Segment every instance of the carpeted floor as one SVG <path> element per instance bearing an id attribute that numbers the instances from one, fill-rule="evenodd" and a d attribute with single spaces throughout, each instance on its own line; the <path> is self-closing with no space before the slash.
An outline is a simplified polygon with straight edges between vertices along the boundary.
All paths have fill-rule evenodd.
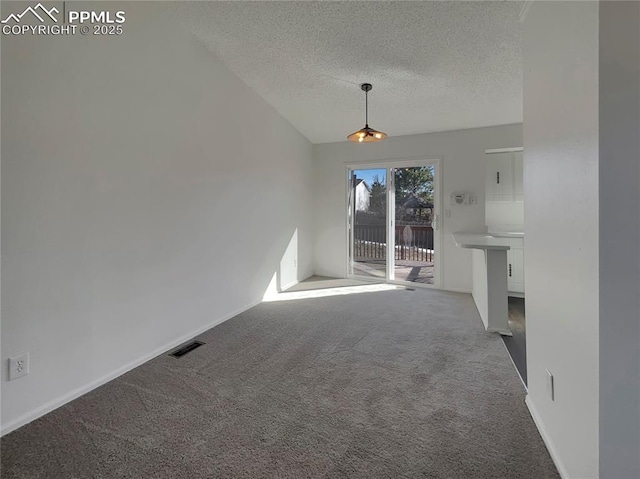
<path id="1" fill-rule="evenodd" d="M 484 332 L 470 295 L 426 290 L 396 290 L 264 303 L 198 337 L 207 344 L 179 359 L 163 355 L 1 439 L 2 478 L 136 478 L 490 478 L 557 478 L 557 473 L 524 403 L 525 392 L 498 336 Z"/>

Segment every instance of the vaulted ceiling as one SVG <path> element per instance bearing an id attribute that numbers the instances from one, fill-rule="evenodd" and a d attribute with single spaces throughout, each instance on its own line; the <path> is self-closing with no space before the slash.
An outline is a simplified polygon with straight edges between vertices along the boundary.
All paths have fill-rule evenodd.
<path id="1" fill-rule="evenodd" d="M 521 3 L 508 1 L 384 2 L 321 1 L 237 2 L 176 2 L 172 15 L 182 23 L 244 82 L 249 85 L 313 143 L 345 141 L 347 135 L 364 125 L 364 94 L 358 86 L 364 82 L 373 83 L 373 90 L 369 95 L 369 124 L 393 136 L 522 122 L 522 56 L 521 25 L 518 20 Z"/>

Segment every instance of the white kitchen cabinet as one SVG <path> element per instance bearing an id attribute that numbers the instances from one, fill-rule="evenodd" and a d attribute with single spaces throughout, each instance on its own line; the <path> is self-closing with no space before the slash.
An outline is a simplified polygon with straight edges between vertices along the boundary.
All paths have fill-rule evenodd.
<path id="1" fill-rule="evenodd" d="M 486 167 L 486 201 L 511 201 L 512 199 L 513 153 L 509 152 L 507 153 L 499 153 L 487 155 L 488 159 Z"/>
<path id="2" fill-rule="evenodd" d="M 505 233 L 491 233 L 492 236 L 499 239 L 501 243 L 510 247 L 506 254 L 507 260 L 507 288 L 510 293 L 524 294 L 524 237 L 514 237 L 513 234 Z"/>
<path id="3" fill-rule="evenodd" d="M 486 176 L 486 182 L 485 201 L 503 201 L 507 202 L 518 201 L 523 201 L 523 156 L 522 151 L 507 151 L 509 152 L 491 153 L 486 155 L 486 164 L 485 168 Z"/>
<path id="4" fill-rule="evenodd" d="M 513 201 L 524 201 L 523 184 L 523 151 L 513 152 Z"/>
<path id="5" fill-rule="evenodd" d="M 490 235 L 501 239 L 504 244 L 509 246 L 506 256 L 507 262 L 507 286 L 508 292 L 517 295 L 524 295 L 524 240 L 522 234 L 524 221 L 523 166 L 523 151 L 519 148 L 507 148 L 494 150 L 486 150 L 485 161 L 486 181 L 485 204 L 485 223 Z"/>
<path id="6" fill-rule="evenodd" d="M 524 251 L 522 247 L 518 248 L 513 247 L 507 251 L 507 271 L 508 291 L 510 292 L 524 294 Z"/>

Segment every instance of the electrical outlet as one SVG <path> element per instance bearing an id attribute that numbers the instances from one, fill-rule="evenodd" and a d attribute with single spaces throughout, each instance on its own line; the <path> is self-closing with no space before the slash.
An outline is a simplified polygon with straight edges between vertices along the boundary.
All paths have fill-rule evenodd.
<path id="1" fill-rule="evenodd" d="M 450 209 L 446 209 L 445 212 L 445 218 L 451 218 L 451 211 Z"/>
<path id="2" fill-rule="evenodd" d="M 546 368 L 547 378 L 547 383 L 546 381 L 548 397 L 553 401 L 554 401 L 554 378 L 552 373 L 547 369 Z"/>
<path id="3" fill-rule="evenodd" d="M 294 259 L 293 262 L 293 267 L 296 268 L 297 268 L 297 259 Z"/>
<path id="4" fill-rule="evenodd" d="M 28 352 L 23 354 L 9 359 L 9 381 L 13 380 L 29 374 L 29 356 Z"/>

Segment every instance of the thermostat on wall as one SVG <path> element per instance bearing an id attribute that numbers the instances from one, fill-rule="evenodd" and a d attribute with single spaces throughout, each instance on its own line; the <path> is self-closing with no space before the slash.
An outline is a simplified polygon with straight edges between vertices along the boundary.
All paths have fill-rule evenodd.
<path id="1" fill-rule="evenodd" d="M 451 194 L 451 204 L 452 206 L 459 205 L 464 205 L 469 204 L 469 195 L 465 192 L 455 192 Z"/>

